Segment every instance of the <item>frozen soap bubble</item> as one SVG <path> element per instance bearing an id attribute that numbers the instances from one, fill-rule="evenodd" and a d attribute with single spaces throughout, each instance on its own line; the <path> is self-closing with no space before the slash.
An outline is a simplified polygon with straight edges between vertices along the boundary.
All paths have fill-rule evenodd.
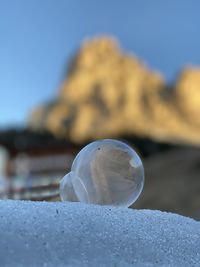
<path id="1" fill-rule="evenodd" d="M 144 182 L 144 171 L 142 163 L 136 152 L 130 147 L 124 143 L 116 140 L 108 139 L 93 142 L 83 148 L 76 157 L 72 165 L 71 172 L 64 176 L 60 183 L 60 194 L 62 201 L 78 201 L 86 203 L 90 203 L 104 205 L 123 206 L 127 207 L 134 203 L 139 196 L 143 188 Z"/>

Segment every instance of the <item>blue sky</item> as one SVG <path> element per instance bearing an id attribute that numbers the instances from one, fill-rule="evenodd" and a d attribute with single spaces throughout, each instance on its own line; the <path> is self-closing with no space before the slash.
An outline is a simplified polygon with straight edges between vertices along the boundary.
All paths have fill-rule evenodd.
<path id="1" fill-rule="evenodd" d="M 54 97 L 57 93 L 69 60 L 72 54 L 77 50 L 84 38 L 91 37 L 101 34 L 110 34 L 118 38 L 123 49 L 135 54 L 142 59 L 152 68 L 161 71 L 168 81 L 173 81 L 177 73 L 184 64 L 191 64 L 200 65 L 200 1 L 190 0 L 170 0 L 166 1 L 156 0 L 70 0 L 0 0 L 0 127 L 15 125 L 25 125 L 28 114 L 34 107 Z"/>

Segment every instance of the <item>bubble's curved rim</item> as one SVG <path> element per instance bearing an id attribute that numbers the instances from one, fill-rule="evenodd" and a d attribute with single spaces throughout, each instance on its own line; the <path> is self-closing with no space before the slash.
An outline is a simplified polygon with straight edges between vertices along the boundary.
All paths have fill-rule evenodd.
<path id="1" fill-rule="evenodd" d="M 71 168 L 71 172 L 72 170 L 75 174 L 76 172 L 76 170 L 74 168 L 75 164 L 77 164 L 78 158 L 84 154 L 86 150 L 87 150 L 95 144 L 106 142 L 110 142 L 115 143 L 119 145 L 125 146 L 136 158 L 138 162 L 138 166 L 140 166 L 142 174 L 142 179 L 137 196 L 135 196 L 135 198 L 130 201 L 124 201 L 124 203 L 118 204 L 104 204 L 98 203 L 98 205 L 113 206 L 120 206 L 129 207 L 135 203 L 140 196 L 143 190 L 145 182 L 145 173 L 143 164 L 141 159 L 137 152 L 134 149 L 134 148 L 123 141 L 122 141 L 115 139 L 111 139 L 107 138 L 109 139 L 104 139 L 96 140 L 88 144 L 81 149 L 74 159 Z M 83 186 L 85 191 L 87 192 L 86 188 L 83 182 L 81 181 L 82 186 Z M 88 203 L 90 203 L 89 199 L 89 195 L 88 198 Z M 78 178 L 81 180 L 81 177 Z M 96 148 L 97 147 L 93 148 L 96 149 Z"/>

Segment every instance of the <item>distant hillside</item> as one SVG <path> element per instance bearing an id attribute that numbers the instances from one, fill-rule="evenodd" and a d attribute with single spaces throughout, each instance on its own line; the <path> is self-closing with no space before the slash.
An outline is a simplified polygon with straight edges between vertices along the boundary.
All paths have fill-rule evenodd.
<path id="1" fill-rule="evenodd" d="M 149 69 L 144 63 L 134 56 L 126 53 L 120 49 L 117 43 L 114 39 L 107 37 L 102 37 L 84 42 L 82 46 L 73 59 L 71 63 L 67 74 L 62 86 L 59 91 L 57 98 L 53 101 L 35 109 L 30 117 L 29 127 L 35 130 L 47 130 L 57 136 L 64 137 L 73 142 L 78 143 L 86 142 L 88 140 L 99 138 L 125 136 L 133 136 L 147 137 L 156 140 L 167 142 L 200 144 L 200 69 L 191 67 L 185 68 L 180 74 L 170 91 L 163 77 L 158 73 Z"/>

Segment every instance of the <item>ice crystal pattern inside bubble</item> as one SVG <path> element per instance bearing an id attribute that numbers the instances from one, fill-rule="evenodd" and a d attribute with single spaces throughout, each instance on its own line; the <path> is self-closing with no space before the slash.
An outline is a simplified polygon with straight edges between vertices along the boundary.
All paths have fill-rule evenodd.
<path id="1" fill-rule="evenodd" d="M 78 201 L 86 203 L 98 204 L 102 205 L 123 206 L 127 207 L 134 203 L 139 196 L 143 188 L 144 182 L 144 171 L 142 162 L 138 155 L 131 147 L 120 141 L 108 139 L 92 142 L 81 150 L 76 157 L 72 165 L 71 172 L 64 176 L 60 183 L 60 195 L 62 201 Z"/>

